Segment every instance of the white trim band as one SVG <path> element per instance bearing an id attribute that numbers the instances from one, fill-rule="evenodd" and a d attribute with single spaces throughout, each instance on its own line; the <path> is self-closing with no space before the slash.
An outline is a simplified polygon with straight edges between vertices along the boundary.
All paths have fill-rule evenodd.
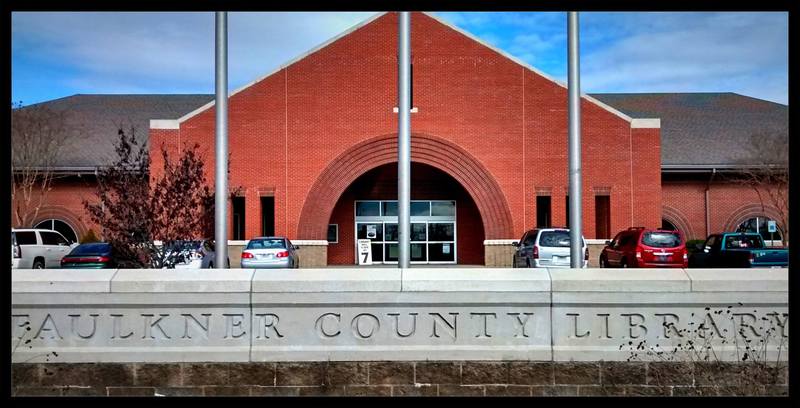
<path id="1" fill-rule="evenodd" d="M 661 128 L 660 118 L 637 118 L 631 120 L 631 128 Z"/>
<path id="2" fill-rule="evenodd" d="M 150 129 L 180 129 L 180 123 L 178 120 L 164 119 L 150 119 Z"/>

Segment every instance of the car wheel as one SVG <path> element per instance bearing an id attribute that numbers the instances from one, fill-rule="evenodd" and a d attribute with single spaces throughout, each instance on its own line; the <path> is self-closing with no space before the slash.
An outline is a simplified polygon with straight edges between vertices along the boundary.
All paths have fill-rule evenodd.
<path id="1" fill-rule="evenodd" d="M 45 265 L 43 261 L 38 259 L 33 261 L 32 269 L 45 269 Z"/>
<path id="2" fill-rule="evenodd" d="M 512 255 L 512 268 L 517 268 L 517 263 L 516 256 L 514 255 Z"/>
<path id="3" fill-rule="evenodd" d="M 608 265 L 606 259 L 603 257 L 601 257 L 600 260 L 600 268 L 608 268 Z"/>
<path id="4" fill-rule="evenodd" d="M 212 263 L 211 261 L 208 265 L 209 270 L 210 269 L 213 269 L 214 267 L 213 261 Z"/>
<path id="5" fill-rule="evenodd" d="M 531 266 L 530 259 L 527 259 L 526 257 L 526 266 L 527 268 L 531 268 Z"/>
<path id="6" fill-rule="evenodd" d="M 623 259 L 621 262 L 620 267 L 623 268 L 628 268 L 628 265 L 627 260 Z"/>

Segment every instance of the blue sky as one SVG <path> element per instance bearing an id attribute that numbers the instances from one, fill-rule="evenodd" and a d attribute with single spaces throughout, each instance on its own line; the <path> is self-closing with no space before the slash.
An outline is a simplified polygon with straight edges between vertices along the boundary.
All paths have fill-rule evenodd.
<path id="1" fill-rule="evenodd" d="M 582 92 L 733 92 L 781 103 L 788 104 L 788 13 L 615 13 L 585 12 L 580 14 Z M 12 13 L 12 100 L 29 104 L 79 93 L 214 93 L 214 13 Z M 321 12 L 317 13 L 229 13 L 229 85 L 232 90 L 252 81 L 374 14 Z M 566 14 L 557 12 L 450 12 L 435 14 L 559 80 L 566 81 Z"/>

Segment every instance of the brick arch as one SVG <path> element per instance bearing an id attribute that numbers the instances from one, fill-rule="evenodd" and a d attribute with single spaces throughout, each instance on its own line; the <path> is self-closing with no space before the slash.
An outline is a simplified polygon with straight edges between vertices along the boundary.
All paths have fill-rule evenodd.
<path id="1" fill-rule="evenodd" d="M 739 224 L 751 218 L 758 217 L 767 217 L 778 221 L 780 218 L 778 211 L 774 207 L 768 206 L 763 206 L 759 204 L 749 204 L 743 206 L 732 212 L 725 223 L 723 232 L 735 231 Z M 782 236 L 784 233 L 781 229 Z"/>
<path id="2" fill-rule="evenodd" d="M 50 219 L 57 219 L 66 223 L 72 227 L 76 234 L 79 241 L 86 233 L 88 229 L 78 216 L 68 209 L 61 206 L 43 206 L 34 221 L 29 225 L 34 226 L 43 221 Z"/>
<path id="3" fill-rule="evenodd" d="M 505 196 L 496 180 L 480 162 L 463 149 L 450 142 L 438 137 L 421 134 L 411 134 L 411 161 L 430 165 L 445 172 L 459 182 L 473 199 L 481 215 L 486 239 L 496 239 L 507 238 L 513 235 L 512 218 Z M 337 202 L 344 191 L 359 177 L 368 171 L 384 164 L 397 163 L 397 134 L 389 134 L 367 140 L 352 147 L 333 160 L 322 172 L 309 191 L 301 212 L 298 239 L 321 240 L 326 238 L 328 221 Z"/>
<path id="4" fill-rule="evenodd" d="M 692 239 L 696 238 L 695 233 L 691 226 L 691 224 L 681 211 L 672 207 L 664 205 L 662 208 L 662 217 L 670 222 L 680 230 L 686 238 L 684 239 Z"/>

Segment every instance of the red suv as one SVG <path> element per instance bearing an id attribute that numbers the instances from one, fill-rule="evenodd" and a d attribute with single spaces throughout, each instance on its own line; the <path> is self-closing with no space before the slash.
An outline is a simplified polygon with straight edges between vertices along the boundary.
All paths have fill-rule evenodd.
<path id="1" fill-rule="evenodd" d="M 626 268 L 630 267 L 653 268 L 688 268 L 688 255 L 683 236 L 679 231 L 647 229 L 643 227 L 633 227 L 618 233 L 612 241 L 606 241 L 606 245 L 600 254 L 600 264 L 601 268 L 614 267 Z"/>

